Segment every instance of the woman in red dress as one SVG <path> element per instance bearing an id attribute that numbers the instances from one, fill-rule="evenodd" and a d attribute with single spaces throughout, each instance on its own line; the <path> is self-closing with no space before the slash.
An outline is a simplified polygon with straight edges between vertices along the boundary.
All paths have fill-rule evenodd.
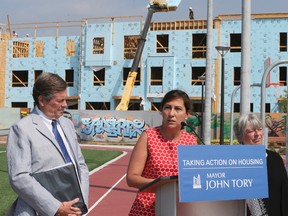
<path id="1" fill-rule="evenodd" d="M 131 187 L 140 188 L 160 177 L 167 176 L 173 176 L 178 175 L 177 145 L 197 145 L 197 140 L 193 135 L 186 132 L 182 127 L 181 122 L 184 122 L 189 116 L 191 109 L 189 96 L 184 92 L 180 90 L 172 90 L 165 95 L 161 103 L 162 125 L 154 128 L 150 128 L 143 132 L 140 137 L 133 150 L 130 160 L 127 173 L 127 184 Z M 129 216 L 143 216 L 147 215 L 151 216 L 155 215 L 155 193 L 141 192 L 139 191 L 130 211 Z"/>

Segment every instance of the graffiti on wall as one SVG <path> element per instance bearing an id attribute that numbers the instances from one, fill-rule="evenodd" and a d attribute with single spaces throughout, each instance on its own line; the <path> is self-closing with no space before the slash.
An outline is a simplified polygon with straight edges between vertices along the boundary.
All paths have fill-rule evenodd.
<path id="1" fill-rule="evenodd" d="M 99 110 L 95 111 L 87 110 L 83 111 L 73 110 L 68 110 L 71 112 L 73 121 L 77 132 L 79 135 L 82 141 L 91 142 L 131 143 L 132 144 L 136 143 L 140 135 L 146 128 L 155 127 L 161 124 L 162 120 L 162 116 L 157 112 L 139 111 L 135 112 L 131 111 L 122 112 L 116 111 L 101 111 Z M 269 130 L 268 139 L 280 140 L 286 144 L 285 139 L 286 137 L 287 113 L 266 113 L 265 117 L 266 125 Z M 211 113 L 211 140 L 216 142 L 219 138 L 220 130 L 220 114 L 215 113 Z M 187 120 L 187 124 L 193 127 L 197 134 L 201 135 L 201 124 L 202 126 L 201 115 L 198 113 L 193 113 Z M 224 113 L 224 138 L 227 142 L 230 141 L 230 132 L 231 124 L 230 113 Z M 234 113 L 233 122 L 239 117 L 240 113 Z M 189 128 L 185 127 L 189 133 Z M 255 113 L 259 116 L 261 114 Z"/>
<path id="2" fill-rule="evenodd" d="M 82 126 L 81 133 L 85 134 L 86 135 L 96 136 L 100 134 L 104 134 L 105 133 L 107 137 L 115 138 L 120 137 L 125 137 L 130 139 L 137 138 L 145 129 L 145 121 L 136 119 L 130 120 L 122 118 L 118 119 L 114 118 L 116 117 L 105 118 L 98 117 L 93 119 L 89 118 L 82 118 Z"/>
<path id="3" fill-rule="evenodd" d="M 283 115 L 282 117 L 278 114 L 267 114 L 265 117 L 265 121 L 266 125 L 269 130 L 269 137 L 282 137 L 286 135 L 286 126 L 287 116 Z"/>
<path id="4" fill-rule="evenodd" d="M 283 113 L 269 113 L 265 115 L 265 120 L 266 126 L 269 130 L 268 137 L 285 137 L 286 135 L 286 128 L 287 116 Z M 220 114 L 215 113 L 211 113 L 211 125 L 212 133 L 211 138 L 214 139 L 219 139 L 220 133 L 220 124 L 221 118 Z M 187 123 L 197 131 L 200 132 L 200 128 L 202 124 L 201 119 L 201 115 L 192 113 L 194 114 L 187 119 Z M 230 114 L 226 113 L 224 115 L 224 138 L 228 140 L 230 139 L 230 133 L 231 123 Z M 236 113 L 233 122 L 234 123 L 239 116 L 239 113 Z M 190 133 L 191 129 L 185 129 Z M 258 114 L 259 118 L 260 118 L 260 114 Z"/>

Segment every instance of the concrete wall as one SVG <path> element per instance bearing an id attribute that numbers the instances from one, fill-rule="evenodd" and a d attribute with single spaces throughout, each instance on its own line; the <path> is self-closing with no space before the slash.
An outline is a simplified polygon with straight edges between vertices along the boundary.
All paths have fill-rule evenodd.
<path id="1" fill-rule="evenodd" d="M 13 124 L 20 120 L 20 108 L 0 108 L 0 130 L 6 129 L 10 128 Z"/>
<path id="2" fill-rule="evenodd" d="M 109 142 L 121 144 L 126 143 L 135 144 L 141 133 L 147 128 L 161 125 L 162 117 L 159 112 L 137 111 L 121 111 L 81 110 L 67 110 L 72 115 L 66 117 L 71 117 L 76 129 L 76 131 L 82 141 L 89 142 L 107 143 Z M 286 133 L 286 128 L 287 114 L 283 113 L 266 113 L 266 123 L 269 129 L 268 137 L 272 140 L 278 139 L 274 142 L 277 143 L 279 139 L 285 141 Z M 9 128 L 13 124 L 20 120 L 20 109 L 16 108 L 0 108 L 0 130 Z M 211 140 L 219 139 L 220 119 L 220 115 L 218 114 L 212 113 L 211 118 Z M 199 136 L 201 135 L 201 116 L 196 113 L 188 118 L 187 122 L 195 127 L 195 129 Z M 224 136 L 225 140 L 230 140 L 230 114 L 225 113 Z M 240 113 L 235 113 L 233 118 L 236 120 Z"/>

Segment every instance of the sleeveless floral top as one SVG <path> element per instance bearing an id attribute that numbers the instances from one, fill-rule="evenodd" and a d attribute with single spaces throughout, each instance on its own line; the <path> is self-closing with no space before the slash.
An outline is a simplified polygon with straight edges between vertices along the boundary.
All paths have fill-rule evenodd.
<path id="1" fill-rule="evenodd" d="M 162 135 L 160 131 L 160 127 L 150 128 L 146 130 L 148 140 L 147 148 L 148 146 L 148 157 L 142 175 L 143 177 L 155 179 L 160 177 L 167 176 L 178 176 L 178 169 L 177 146 L 180 145 L 196 145 L 197 141 L 195 137 L 191 134 L 187 133 L 186 131 L 182 131 L 180 140 L 176 142 L 171 142 Z M 135 200 L 132 206 L 130 211 L 129 216 L 155 216 L 155 193 L 138 192 Z"/>

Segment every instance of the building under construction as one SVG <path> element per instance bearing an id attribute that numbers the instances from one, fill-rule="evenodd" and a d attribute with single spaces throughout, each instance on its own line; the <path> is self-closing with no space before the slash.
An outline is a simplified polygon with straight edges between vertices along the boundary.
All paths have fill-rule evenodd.
<path id="1" fill-rule="evenodd" d="M 0 107 L 14 107 L 31 108 L 35 105 L 31 95 L 34 81 L 41 72 L 55 72 L 65 79 L 68 85 L 69 109 L 94 110 L 115 110 L 121 99 L 137 48 L 144 21 L 142 17 L 113 17 L 109 18 L 85 19 L 78 21 L 39 23 L 29 23 L 1 25 L 0 60 Z M 168 91 L 176 88 L 186 91 L 190 97 L 195 112 L 200 112 L 202 108 L 202 102 L 205 96 L 205 84 L 204 80 L 206 64 L 206 48 L 207 20 L 176 20 L 172 22 L 151 22 L 135 80 L 131 88 L 128 110 L 140 110 L 142 104 L 144 110 L 158 110 L 164 94 Z M 251 84 L 260 84 L 266 65 L 282 59 L 288 59 L 287 40 L 288 13 L 269 13 L 265 14 L 252 14 L 251 19 Z M 241 65 L 241 28 L 242 24 L 241 15 L 220 15 L 213 20 L 213 46 L 227 45 L 231 49 L 225 56 L 225 112 L 231 112 L 231 95 L 234 89 L 240 85 Z M 287 65 L 280 65 L 272 70 L 268 78 L 266 101 L 266 112 L 282 112 L 278 102 L 280 97 L 284 95 L 287 88 Z M 220 108 L 221 58 L 216 49 L 213 49 L 213 65 L 212 112 L 219 112 Z M 260 113 L 260 88 L 251 88 L 251 111 Z M 240 106 L 240 91 L 235 97 L 233 107 L 235 112 L 239 112 Z M 61 35 L 69 28 L 77 29 L 74 36 Z M 49 36 L 40 35 L 47 30 L 53 30 Z M 29 32 L 29 36 L 25 34 L 19 32 Z"/>

